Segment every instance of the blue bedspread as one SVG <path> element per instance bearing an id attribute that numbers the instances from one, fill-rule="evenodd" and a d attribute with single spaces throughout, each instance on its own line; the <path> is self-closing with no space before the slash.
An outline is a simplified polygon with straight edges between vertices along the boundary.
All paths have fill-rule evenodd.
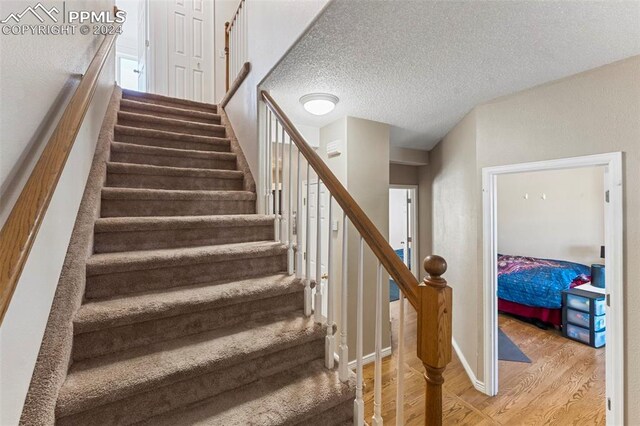
<path id="1" fill-rule="evenodd" d="M 590 275 L 590 268 L 585 265 L 563 261 L 518 256 L 498 255 L 498 298 L 530 306 L 555 309 L 561 307 L 561 292 L 570 288 L 572 282 L 581 275 Z"/>

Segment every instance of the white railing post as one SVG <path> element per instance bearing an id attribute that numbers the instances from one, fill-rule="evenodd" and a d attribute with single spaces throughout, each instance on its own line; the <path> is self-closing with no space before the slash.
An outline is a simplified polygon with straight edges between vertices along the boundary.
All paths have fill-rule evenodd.
<path id="1" fill-rule="evenodd" d="M 374 414 L 372 420 L 372 426 L 383 426 L 383 420 L 381 414 L 382 359 L 382 265 L 378 259 L 377 266 L 376 293 L 375 310 L 375 360 L 374 383 Z"/>
<path id="2" fill-rule="evenodd" d="M 332 261 L 333 253 L 332 222 L 332 204 L 333 198 L 331 194 L 329 194 L 328 205 L 328 213 L 327 217 L 328 227 L 328 252 L 327 275 L 327 285 L 326 289 L 328 298 L 327 305 L 327 333 L 325 341 L 325 366 L 330 369 L 334 368 L 335 341 L 334 336 L 333 301 L 333 287 L 332 289 L 333 277 Z"/>
<path id="3" fill-rule="evenodd" d="M 315 322 L 323 323 L 322 308 L 323 302 L 322 273 L 322 249 L 321 204 L 321 189 L 322 183 L 318 175 L 317 180 L 317 191 L 316 236 L 316 287 L 314 313 Z"/>
<path id="4" fill-rule="evenodd" d="M 276 120 L 275 125 L 275 158 L 274 175 L 275 187 L 274 191 L 275 201 L 275 224 L 274 233 L 276 237 L 275 240 L 279 242 L 281 241 L 280 228 L 281 217 L 280 212 L 280 186 L 279 182 L 280 178 L 280 167 L 279 144 L 279 134 L 278 129 L 279 121 Z"/>
<path id="5" fill-rule="evenodd" d="M 287 226 L 288 226 L 287 215 L 283 212 L 287 205 L 285 201 L 287 196 L 287 190 L 285 178 L 285 130 L 283 125 L 281 123 L 281 150 L 280 154 L 281 158 L 280 175 L 281 173 L 280 180 L 280 230 L 279 228 L 280 241 L 285 243 L 286 247 L 289 244 Z"/>
<path id="6" fill-rule="evenodd" d="M 306 199 L 306 215 L 305 238 L 305 278 L 304 301 L 304 311 L 306 316 L 311 316 L 311 289 L 310 285 L 311 283 L 310 244 L 311 237 L 310 236 L 310 173 L 311 167 L 307 160 Z"/>
<path id="7" fill-rule="evenodd" d="M 288 254 L 287 258 L 288 266 L 288 275 L 293 275 L 294 271 L 294 256 L 293 233 L 292 210 L 292 195 L 293 191 L 292 178 L 292 147 L 293 143 L 290 136 L 289 138 L 288 161 L 288 180 L 286 194 L 287 192 L 287 200 L 288 204 L 287 209 L 287 227 L 286 231 L 287 235 Z"/>
<path id="8" fill-rule="evenodd" d="M 267 136 L 267 162 L 268 166 L 267 179 L 267 214 L 273 214 L 275 215 L 273 195 L 273 186 L 272 182 L 273 178 L 273 172 L 274 168 L 273 163 L 273 158 L 272 127 L 273 115 L 270 109 L 268 109 L 268 115 L 267 119 L 268 123 Z M 275 223 L 275 217 L 273 222 Z M 275 240 L 275 233 L 274 238 Z"/>
<path id="9" fill-rule="evenodd" d="M 302 229 L 301 225 L 302 205 L 302 197 L 301 193 L 302 189 L 301 178 L 301 154 L 298 149 L 297 156 L 297 182 L 296 223 L 296 263 L 295 268 L 296 278 L 302 278 L 303 267 L 302 266 L 303 257 L 302 248 Z"/>
<path id="10" fill-rule="evenodd" d="M 347 259 L 347 243 L 348 233 L 347 235 L 348 226 L 346 213 L 343 213 L 342 257 L 341 266 L 342 264 L 341 297 L 341 321 L 340 325 L 341 331 L 340 336 L 339 359 L 339 377 L 341 381 L 346 382 L 348 379 L 349 374 L 348 363 L 349 358 L 348 353 L 347 334 L 348 304 L 348 293 L 347 274 L 348 270 Z"/>
<path id="11" fill-rule="evenodd" d="M 399 317 L 398 351 L 397 366 L 397 377 L 396 412 L 396 424 L 404 424 L 404 321 L 405 314 L 404 310 L 405 301 L 404 294 L 400 290 L 399 299 L 400 306 Z"/>
<path id="12" fill-rule="evenodd" d="M 354 402 L 354 419 L 357 426 L 364 426 L 364 412 L 363 389 L 363 296 L 364 278 L 363 274 L 364 264 L 364 242 L 362 236 L 360 236 L 359 249 L 358 276 L 357 291 L 356 334 L 356 398 Z"/>

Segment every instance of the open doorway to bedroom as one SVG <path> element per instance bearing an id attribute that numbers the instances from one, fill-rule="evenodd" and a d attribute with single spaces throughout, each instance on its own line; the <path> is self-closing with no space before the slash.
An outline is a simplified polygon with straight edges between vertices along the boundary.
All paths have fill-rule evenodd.
<path id="1" fill-rule="evenodd" d="M 409 185 L 391 185 L 389 191 L 389 243 L 396 253 L 403 261 L 417 278 L 417 249 L 414 249 L 417 238 L 417 186 Z M 391 277 L 389 280 L 390 289 L 389 294 L 389 301 L 392 302 L 398 301 L 401 295 L 398 286 Z"/>
<path id="2" fill-rule="evenodd" d="M 505 401 L 505 408 L 514 413 L 514 421 L 542 423 L 552 420 L 561 424 L 618 424 L 622 414 L 622 339 L 622 205 L 620 153 L 483 169 L 484 215 L 485 359 L 485 386 L 487 394 Z M 532 418 L 520 418 L 522 411 Z"/>

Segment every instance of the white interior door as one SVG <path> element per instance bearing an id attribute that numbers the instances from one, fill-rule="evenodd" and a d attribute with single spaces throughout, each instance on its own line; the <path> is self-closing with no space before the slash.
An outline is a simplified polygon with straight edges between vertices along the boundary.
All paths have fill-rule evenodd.
<path id="1" fill-rule="evenodd" d="M 138 4 L 137 29 L 138 33 L 137 38 L 138 45 L 137 52 L 138 54 L 137 59 L 138 91 L 145 92 L 147 91 L 147 52 L 149 47 L 148 32 L 148 0 L 140 0 Z"/>
<path id="2" fill-rule="evenodd" d="M 211 88 L 213 83 L 212 61 L 213 49 L 212 34 L 210 30 L 213 26 L 212 2 L 201 0 L 173 0 L 169 6 L 168 27 L 168 92 L 169 96 L 197 101 L 212 102 Z"/>
<path id="3" fill-rule="evenodd" d="M 310 252 L 304 254 L 310 256 L 310 278 L 318 282 L 316 274 L 317 232 L 317 193 L 318 187 L 317 182 L 311 182 L 309 189 L 309 200 L 306 199 L 306 180 L 303 184 L 303 214 L 302 219 L 303 227 L 306 219 L 307 207 L 309 208 L 310 229 L 308 234 L 310 238 Z M 326 290 L 326 279 L 322 278 L 328 271 L 328 253 L 327 249 L 329 236 L 328 221 L 328 193 L 325 187 L 321 185 L 320 194 L 320 214 L 322 243 L 321 252 L 321 278 L 319 282 L 322 287 L 323 297 L 322 315 L 327 316 L 327 312 L 328 294 Z M 303 229 L 303 245 L 302 247 L 306 249 L 307 230 Z M 315 303 L 315 296 L 312 299 L 314 305 Z M 313 289 L 313 296 L 317 290 Z"/>

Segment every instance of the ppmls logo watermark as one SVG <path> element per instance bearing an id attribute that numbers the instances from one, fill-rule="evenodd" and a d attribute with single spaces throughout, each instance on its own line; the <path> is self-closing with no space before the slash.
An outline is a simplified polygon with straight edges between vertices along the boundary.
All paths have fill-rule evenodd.
<path id="1" fill-rule="evenodd" d="M 64 1 L 58 6 L 47 7 L 39 2 L 34 5 L 28 5 L 24 10 L 13 12 L 0 21 L 2 26 L 0 31 L 4 35 L 73 35 L 77 33 L 83 34 L 104 35 L 122 32 L 122 25 L 126 19 L 126 12 L 121 10 L 107 11 L 68 10 Z"/>

